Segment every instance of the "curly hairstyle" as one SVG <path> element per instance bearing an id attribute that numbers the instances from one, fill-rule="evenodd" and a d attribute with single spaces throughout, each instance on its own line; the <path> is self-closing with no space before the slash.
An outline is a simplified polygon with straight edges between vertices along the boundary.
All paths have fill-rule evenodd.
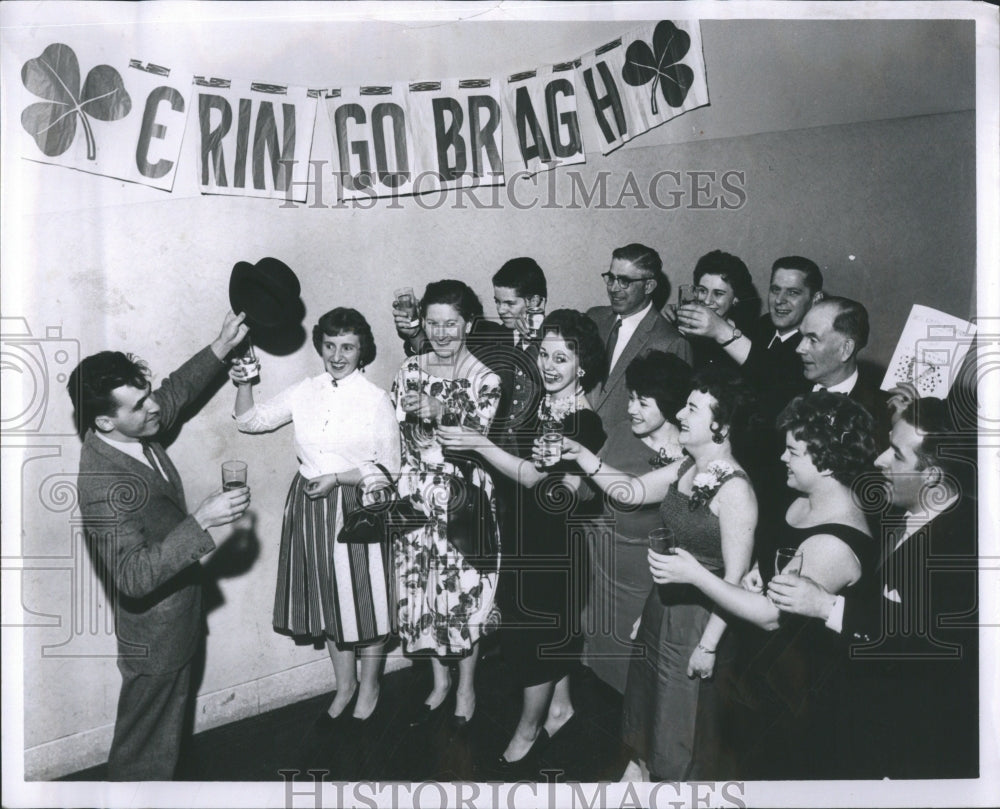
<path id="1" fill-rule="evenodd" d="M 580 382 L 585 391 L 590 391 L 604 375 L 607 365 L 605 347 L 595 323 L 583 313 L 569 309 L 557 309 L 546 315 L 541 327 L 541 336 L 552 333 L 562 338 L 576 354 L 579 368 L 584 372 Z"/>
<path id="2" fill-rule="evenodd" d="M 462 281 L 453 279 L 446 279 L 429 283 L 419 304 L 419 310 L 421 318 L 425 317 L 429 306 L 435 304 L 443 304 L 452 306 L 466 322 L 483 316 L 483 307 L 478 297 L 472 289 Z"/>
<path id="3" fill-rule="evenodd" d="M 653 399 L 664 418 L 677 427 L 676 413 L 683 407 L 691 387 L 691 367 L 676 355 L 653 349 L 648 351 L 632 360 L 627 367 L 625 372 L 626 388 L 637 396 Z"/>
<path id="4" fill-rule="evenodd" d="M 150 371 L 145 362 L 133 355 L 115 351 L 104 351 L 84 358 L 71 373 L 67 385 L 67 390 L 74 407 L 77 431 L 81 436 L 95 426 L 96 417 L 114 414 L 118 407 L 118 403 L 111 394 L 114 389 L 124 386 L 146 389 L 150 386 Z"/>
<path id="5" fill-rule="evenodd" d="M 691 390 L 712 395 L 714 402 L 711 407 L 712 417 L 718 426 L 713 425 L 711 429 L 714 437 L 721 438 L 724 427 L 728 427 L 730 441 L 735 447 L 741 447 L 751 427 L 759 421 L 756 406 L 757 402 L 752 390 L 738 371 L 726 366 L 709 365 L 696 372 L 691 379 Z"/>
<path id="6" fill-rule="evenodd" d="M 794 438 L 805 443 L 809 456 L 818 470 L 831 472 L 835 480 L 849 487 L 863 473 L 871 471 L 877 453 L 874 438 L 874 419 L 863 406 L 843 394 L 821 390 L 798 396 L 789 403 L 778 417 L 777 426 L 779 430 L 791 433 Z"/>
<path id="7" fill-rule="evenodd" d="M 373 361 L 376 355 L 376 347 L 371 328 L 366 319 L 356 309 L 344 307 L 338 307 L 322 315 L 312 331 L 312 341 L 318 354 L 322 353 L 322 344 L 324 336 L 333 336 L 349 334 L 355 334 L 359 339 L 360 348 L 358 368 L 362 369 Z"/>

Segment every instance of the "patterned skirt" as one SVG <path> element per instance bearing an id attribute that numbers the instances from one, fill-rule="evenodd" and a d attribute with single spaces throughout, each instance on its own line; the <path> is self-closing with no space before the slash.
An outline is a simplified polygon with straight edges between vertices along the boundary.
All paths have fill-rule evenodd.
<path id="1" fill-rule="evenodd" d="M 370 643 L 390 633 L 388 561 L 386 544 L 346 544 L 336 542 L 336 536 L 343 524 L 341 494 L 338 486 L 324 499 L 311 500 L 305 495 L 306 478 L 296 473 L 287 497 L 284 512 L 273 617 L 275 631 L 299 636 L 328 637 L 340 645 Z"/>
<path id="2" fill-rule="evenodd" d="M 404 468 L 402 493 L 408 493 L 417 513 L 423 512 L 425 519 L 393 538 L 392 559 L 394 568 L 395 628 L 403 642 L 405 654 L 426 654 L 444 657 L 462 657 L 471 653 L 477 641 L 497 628 L 500 616 L 494 600 L 499 573 L 499 555 L 488 570 L 478 569 L 469 563 L 447 536 L 447 513 L 449 499 L 463 494 L 442 483 L 432 473 Z M 475 483 L 488 492 L 490 509 L 496 515 L 491 479 L 481 470 L 477 470 Z M 495 517 L 490 523 L 496 531 Z"/>

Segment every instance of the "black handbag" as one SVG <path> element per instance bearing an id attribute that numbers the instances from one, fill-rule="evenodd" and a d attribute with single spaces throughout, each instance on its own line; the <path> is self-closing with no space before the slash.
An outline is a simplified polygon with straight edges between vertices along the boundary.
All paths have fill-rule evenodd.
<path id="1" fill-rule="evenodd" d="M 375 464 L 385 476 L 389 485 L 369 495 L 374 500 L 367 504 L 363 502 L 363 491 L 361 485 L 350 487 L 341 487 L 343 510 L 343 525 L 337 536 L 337 542 L 348 544 L 380 544 L 388 540 L 388 524 L 392 519 L 391 512 L 399 506 L 399 495 L 390 473 L 381 464 Z"/>
<path id="2" fill-rule="evenodd" d="M 487 493 L 473 482 L 473 472 L 477 464 L 473 461 L 456 457 L 450 459 L 457 471 L 450 481 L 452 489 L 449 499 L 447 531 L 447 539 L 471 566 L 481 573 L 495 572 L 498 553 L 496 520 Z"/>

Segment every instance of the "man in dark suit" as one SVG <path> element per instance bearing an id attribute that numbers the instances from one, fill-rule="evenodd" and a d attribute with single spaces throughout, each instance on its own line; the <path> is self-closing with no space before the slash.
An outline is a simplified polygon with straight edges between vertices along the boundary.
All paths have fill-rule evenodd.
<path id="1" fill-rule="evenodd" d="M 607 350 L 608 370 L 605 381 L 587 394 L 593 408 L 601 418 L 607 432 L 615 423 L 627 420 L 628 391 L 625 382 L 625 370 L 633 359 L 649 350 L 655 349 L 676 355 L 691 365 L 692 351 L 687 339 L 653 307 L 653 293 L 663 277 L 661 259 L 656 251 L 643 245 L 634 243 L 613 250 L 610 269 L 602 274 L 610 305 L 591 308 L 586 314 L 596 323 Z M 631 436 L 638 452 L 642 449 L 640 439 Z"/>
<path id="2" fill-rule="evenodd" d="M 907 405 L 891 429 L 889 447 L 874 463 L 885 478 L 891 509 L 885 514 L 880 531 L 881 561 L 874 574 L 865 570 L 858 586 L 848 596 L 833 596 L 806 577 L 779 575 L 772 580 L 768 595 L 781 609 L 821 619 L 844 639 L 850 658 L 843 707 L 847 720 L 844 756 L 853 758 L 848 776 L 860 778 L 938 778 L 978 776 L 978 681 L 976 512 L 970 464 L 961 461 L 963 446 L 953 429 L 946 403 L 925 397 Z"/>
<path id="3" fill-rule="evenodd" d="M 223 360 L 248 332 L 242 317 L 229 313 L 216 340 L 167 377 L 156 391 L 151 391 L 147 366 L 120 352 L 105 351 L 85 358 L 71 374 L 68 387 L 83 438 L 78 481 L 79 502 L 90 546 L 106 579 L 115 614 L 120 672 L 123 678 L 108 765 L 108 780 L 171 780 L 179 755 L 183 725 L 190 698 L 191 660 L 203 636 L 199 558 L 216 548 L 208 528 L 230 523 L 243 514 L 249 502 L 248 488 L 214 492 L 189 514 L 178 472 L 155 437 L 175 423 L 186 405 L 193 401 L 224 368 Z"/>
<path id="4" fill-rule="evenodd" d="M 542 393 L 541 383 L 537 368 L 537 330 L 547 302 L 547 285 L 544 273 L 535 260 L 529 257 L 518 257 L 505 262 L 492 278 L 495 305 L 502 324 L 486 320 L 481 311 L 474 319 L 466 343 L 471 353 L 499 376 L 501 381 L 501 400 L 490 430 L 490 438 L 505 449 L 516 454 L 519 444 L 527 440 L 526 430 L 539 405 Z M 403 341 L 406 354 L 410 356 L 430 350 L 421 325 L 411 326 L 406 313 L 395 309 L 394 316 L 397 333 Z"/>
<path id="5" fill-rule="evenodd" d="M 803 337 L 796 350 L 802 360 L 804 378 L 812 384 L 812 390 L 824 389 L 845 394 L 865 407 L 875 420 L 876 432 L 874 437 L 879 450 L 887 446 L 890 423 L 887 393 L 880 390 L 878 380 L 858 366 L 858 354 L 867 345 L 869 334 L 869 322 L 867 310 L 861 303 L 844 297 L 826 296 L 812 307 L 803 319 L 800 329 Z"/>

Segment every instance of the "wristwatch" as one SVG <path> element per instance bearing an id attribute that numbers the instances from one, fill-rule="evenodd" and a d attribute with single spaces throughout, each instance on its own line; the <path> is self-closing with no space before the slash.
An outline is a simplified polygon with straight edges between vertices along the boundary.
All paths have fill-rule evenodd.
<path id="1" fill-rule="evenodd" d="M 724 347 L 729 345 L 741 337 L 742 333 L 739 329 L 734 327 L 732 335 L 727 341 L 720 343 L 720 347 Z"/>

